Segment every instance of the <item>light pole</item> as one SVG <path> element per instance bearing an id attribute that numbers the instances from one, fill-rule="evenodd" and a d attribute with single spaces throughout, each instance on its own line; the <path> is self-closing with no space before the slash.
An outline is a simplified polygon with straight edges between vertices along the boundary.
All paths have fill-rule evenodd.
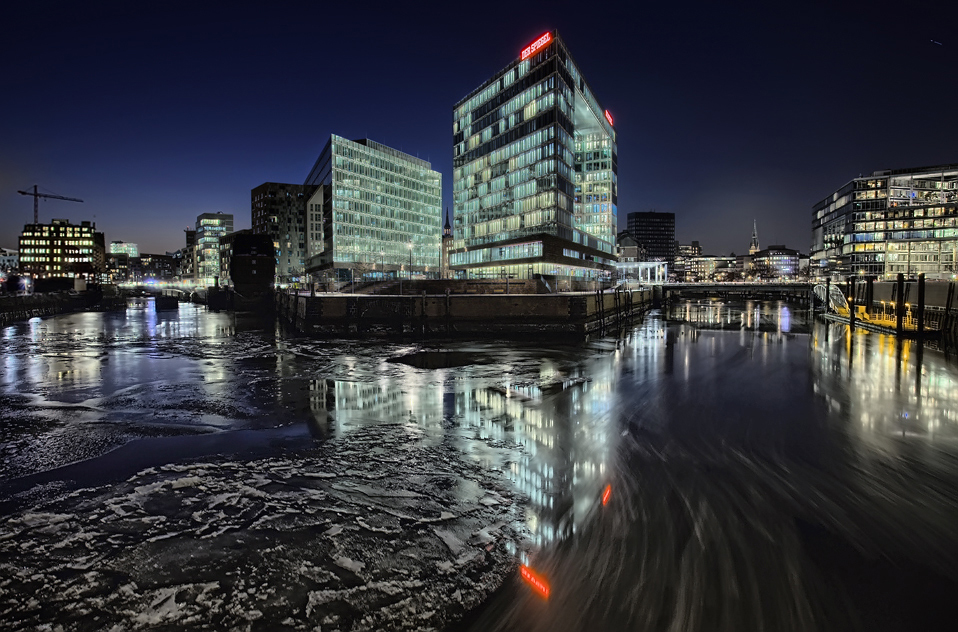
<path id="1" fill-rule="evenodd" d="M 382 280 L 385 281 L 385 277 L 384 256 L 384 251 L 382 250 L 380 251 L 381 259 L 381 266 Z"/>
<path id="2" fill-rule="evenodd" d="M 407 246 L 408 247 L 409 255 L 409 262 L 408 275 L 411 281 L 412 263 L 412 250 L 413 246 L 412 242 L 409 242 Z"/>

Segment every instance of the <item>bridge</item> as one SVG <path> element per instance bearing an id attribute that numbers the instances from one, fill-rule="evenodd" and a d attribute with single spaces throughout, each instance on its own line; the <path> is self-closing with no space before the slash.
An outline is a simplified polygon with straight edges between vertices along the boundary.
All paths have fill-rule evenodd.
<path id="1" fill-rule="evenodd" d="M 715 297 L 727 300 L 784 300 L 805 305 L 811 305 L 812 297 L 812 283 L 782 283 L 728 282 L 726 283 L 675 283 L 656 286 L 655 289 L 662 292 L 661 299 L 666 302 L 676 299 L 696 297 Z"/>

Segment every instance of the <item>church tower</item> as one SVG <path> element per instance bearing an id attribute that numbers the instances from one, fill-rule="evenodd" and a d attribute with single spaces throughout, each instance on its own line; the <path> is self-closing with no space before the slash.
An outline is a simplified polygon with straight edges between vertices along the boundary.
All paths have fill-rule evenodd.
<path id="1" fill-rule="evenodd" d="M 757 234 L 757 221 L 753 219 L 753 230 L 750 244 L 749 249 L 749 255 L 752 256 L 760 250 L 759 240 Z"/>

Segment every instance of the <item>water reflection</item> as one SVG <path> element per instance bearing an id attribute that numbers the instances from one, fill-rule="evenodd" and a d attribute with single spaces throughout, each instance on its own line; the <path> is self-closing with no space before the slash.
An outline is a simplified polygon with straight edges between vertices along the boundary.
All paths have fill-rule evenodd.
<path id="1" fill-rule="evenodd" d="M 673 303 L 667 311 L 667 316 L 670 321 L 687 323 L 701 330 L 747 330 L 774 333 L 809 333 L 808 311 L 783 301 L 764 301 L 728 302 L 717 299 L 710 300 L 688 301 Z"/>
<path id="2" fill-rule="evenodd" d="M 516 554 L 553 591 L 546 611 L 525 609 L 524 592 L 504 592 L 508 609 L 491 608 L 488 629 L 585 629 L 680 629 L 784 629 L 798 621 L 808 630 L 827 620 L 819 603 L 845 597 L 828 570 L 817 571 L 809 560 L 815 556 L 796 524 L 810 524 L 840 538 L 839 551 L 859 551 L 953 569 L 958 418 L 956 371 L 939 354 L 891 337 L 809 322 L 807 312 L 782 302 L 674 304 L 665 315 L 650 315 L 625 338 L 565 346 L 459 342 L 444 347 L 477 360 L 430 370 L 387 361 L 392 357 L 443 350 L 437 345 L 276 338 L 275 329 L 252 330 L 228 315 L 203 312 L 189 305 L 169 313 L 135 309 L 119 314 L 82 314 L 35 321 L 4 330 L 3 391 L 35 394 L 51 405 L 83 401 L 85 413 L 60 417 L 60 426 L 44 436 L 22 405 L 24 424 L 0 434 L 9 461 L 30 458 L 42 467 L 103 453 L 103 445 L 72 449 L 96 433 L 78 420 L 123 420 L 131 434 L 148 432 L 144 418 L 169 424 L 183 420 L 217 429 L 298 428 L 284 448 L 309 460 L 311 436 L 322 443 L 388 423 L 427 448 L 452 445 L 461 458 L 500 474 L 526 501 L 523 528 L 529 543 Z M 478 502 L 498 502 L 494 494 L 463 488 Z"/>
<path id="3" fill-rule="evenodd" d="M 815 377 L 815 392 L 824 398 L 833 413 L 851 421 L 850 426 L 859 438 L 875 448 L 890 449 L 895 445 L 890 439 L 900 437 L 913 437 L 931 441 L 950 441 L 958 437 L 958 373 L 953 366 L 943 362 L 940 354 L 925 350 L 915 340 L 902 340 L 890 335 L 857 330 L 853 334 L 846 325 L 818 323 L 812 339 L 813 356 L 812 371 Z"/>
<path id="4" fill-rule="evenodd" d="M 619 353 L 602 355 L 589 363 L 589 378 L 560 374 L 551 360 L 543 363 L 537 381 L 513 380 L 463 379 L 462 375 L 406 368 L 400 376 L 384 376 L 375 381 L 313 380 L 309 382 L 310 405 L 314 416 L 314 435 L 322 438 L 347 433 L 375 423 L 403 421 L 409 432 L 419 434 L 426 445 L 453 441 L 466 457 L 488 468 L 500 470 L 528 499 L 526 524 L 533 544 L 540 547 L 572 534 L 593 508 L 604 481 L 607 463 L 617 435 L 609 429 L 614 396 L 611 386 Z"/>

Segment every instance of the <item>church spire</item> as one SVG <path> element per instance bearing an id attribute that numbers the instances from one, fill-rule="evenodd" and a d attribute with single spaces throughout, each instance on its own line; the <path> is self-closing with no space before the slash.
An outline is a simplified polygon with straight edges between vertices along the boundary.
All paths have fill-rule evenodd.
<path id="1" fill-rule="evenodd" d="M 757 232 L 757 220 L 753 220 L 753 230 L 750 244 L 749 249 L 749 255 L 753 255 L 760 250 L 760 247 Z"/>
<path id="2" fill-rule="evenodd" d="M 452 230 L 449 217 L 449 210 L 447 206 L 446 211 L 446 218 L 444 227 L 443 232 L 443 236 L 452 236 Z"/>

